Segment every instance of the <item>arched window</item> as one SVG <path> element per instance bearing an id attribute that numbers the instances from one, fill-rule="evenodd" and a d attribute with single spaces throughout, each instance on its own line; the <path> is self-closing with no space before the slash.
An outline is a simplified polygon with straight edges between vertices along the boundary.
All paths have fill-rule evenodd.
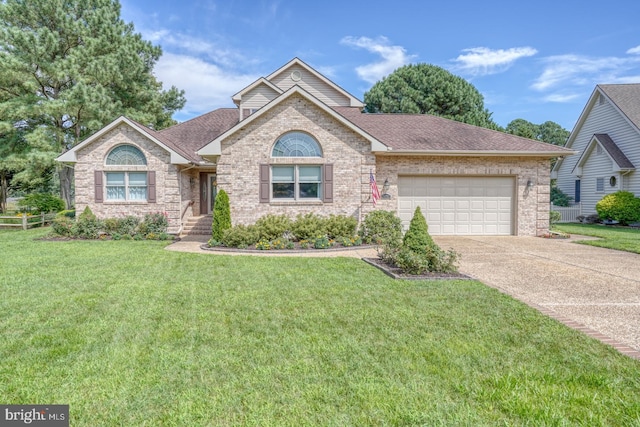
<path id="1" fill-rule="evenodd" d="M 278 139 L 272 151 L 272 157 L 322 157 L 322 154 L 320 146 L 316 140 L 306 133 L 298 132 L 289 132 Z"/>
<path id="2" fill-rule="evenodd" d="M 261 170 L 261 180 L 269 184 L 270 191 L 261 193 L 261 202 L 267 202 L 271 200 L 284 200 L 303 201 L 313 199 L 330 202 L 332 195 L 332 187 L 326 187 L 327 180 L 332 178 L 332 172 L 328 170 L 332 165 L 325 165 L 321 160 L 316 164 L 311 164 L 305 161 L 299 164 L 283 164 L 276 162 L 271 164 L 264 174 Z M 320 145 L 311 135 L 301 132 L 295 131 L 284 134 L 277 140 L 272 150 L 272 157 L 322 158 L 322 151 Z"/>
<path id="3" fill-rule="evenodd" d="M 129 169 L 125 167 L 118 170 L 109 170 L 104 173 L 106 179 L 105 186 L 106 200 L 111 201 L 148 201 L 148 195 L 149 172 L 142 170 L 126 170 Z M 115 166 L 144 166 L 148 164 L 143 153 L 137 147 L 130 145 L 121 145 L 112 149 L 108 154 L 106 158 L 106 165 Z"/>
<path id="4" fill-rule="evenodd" d="M 107 156 L 106 161 L 106 165 L 146 165 L 147 163 L 144 154 L 137 148 L 131 145 L 120 145 L 111 150 Z"/>

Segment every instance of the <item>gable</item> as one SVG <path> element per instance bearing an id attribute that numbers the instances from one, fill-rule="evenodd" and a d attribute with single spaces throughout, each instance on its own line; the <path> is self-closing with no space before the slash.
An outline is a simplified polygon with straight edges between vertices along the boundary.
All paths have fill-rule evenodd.
<path id="1" fill-rule="evenodd" d="M 72 163 L 77 163 L 77 151 L 88 148 L 97 141 L 119 126 L 124 125 L 130 128 L 142 136 L 163 149 L 170 154 L 170 162 L 173 164 L 187 164 L 191 162 L 188 160 L 189 154 L 177 147 L 173 146 L 173 143 L 163 139 L 158 133 L 139 124 L 125 117 L 121 116 L 97 132 L 78 144 L 56 158 L 56 161 Z"/>
<path id="2" fill-rule="evenodd" d="M 572 175 L 583 176 L 583 170 L 587 162 L 598 165 L 609 172 L 614 173 L 624 171 L 630 171 L 635 169 L 634 165 L 630 161 L 611 138 L 608 134 L 595 134 L 578 159 L 575 166 L 572 171 Z"/>
<path id="3" fill-rule="evenodd" d="M 299 86 L 318 99 L 329 106 L 334 107 L 340 106 L 351 107 L 358 107 L 363 108 L 364 104 L 356 98 L 312 68 L 298 58 L 294 59 L 267 77 L 268 82 L 269 81 L 284 91 L 288 90 L 295 85 Z"/>

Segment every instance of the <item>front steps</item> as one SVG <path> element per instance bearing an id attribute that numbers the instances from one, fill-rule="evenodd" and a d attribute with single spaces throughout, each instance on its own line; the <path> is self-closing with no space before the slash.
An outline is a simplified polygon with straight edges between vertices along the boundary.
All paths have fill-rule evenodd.
<path id="1" fill-rule="evenodd" d="M 182 236 L 206 235 L 211 236 L 212 230 L 212 215 L 206 215 L 190 217 L 184 225 L 181 235 Z"/>

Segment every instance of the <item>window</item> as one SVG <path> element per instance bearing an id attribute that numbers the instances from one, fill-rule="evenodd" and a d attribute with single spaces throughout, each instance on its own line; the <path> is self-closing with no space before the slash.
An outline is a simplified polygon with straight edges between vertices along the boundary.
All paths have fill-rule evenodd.
<path id="1" fill-rule="evenodd" d="M 108 165 L 146 165 L 147 163 L 144 154 L 136 147 L 129 145 L 120 145 L 111 150 L 107 156 L 106 163 Z"/>
<path id="2" fill-rule="evenodd" d="M 147 201 L 147 172 L 106 172 L 106 199 L 113 201 Z"/>
<path id="3" fill-rule="evenodd" d="M 291 132 L 282 136 L 275 144 L 272 153 L 272 157 L 322 157 L 320 146 L 312 137 L 307 134 L 300 132 Z"/>
<path id="4" fill-rule="evenodd" d="M 147 160 L 141 150 L 131 145 L 121 145 L 112 149 L 107 155 L 105 161 L 110 170 L 104 171 L 96 171 L 95 188 L 96 202 L 100 203 L 104 200 L 111 201 L 140 201 L 155 202 L 155 172 L 146 170 Z"/>
<path id="5" fill-rule="evenodd" d="M 303 199 L 317 199 L 321 198 L 322 178 L 321 166 L 314 166 L 301 165 L 297 166 L 272 166 L 271 170 L 272 176 L 272 199 L 292 199 L 296 200 Z"/>
<path id="6" fill-rule="evenodd" d="M 312 136 L 302 132 L 294 131 L 285 134 L 278 139 L 274 145 L 271 155 L 273 159 L 285 157 L 301 158 L 298 162 L 293 161 L 286 164 L 274 160 L 272 164 L 264 164 L 260 166 L 260 203 L 266 203 L 273 201 L 321 201 L 327 203 L 333 202 L 333 165 L 319 161 L 320 164 L 309 164 L 316 160 L 301 160 L 305 158 L 322 158 L 322 151 L 320 145 Z"/>
<path id="7" fill-rule="evenodd" d="M 601 177 L 596 179 L 596 191 L 599 192 L 604 192 L 604 178 Z"/>

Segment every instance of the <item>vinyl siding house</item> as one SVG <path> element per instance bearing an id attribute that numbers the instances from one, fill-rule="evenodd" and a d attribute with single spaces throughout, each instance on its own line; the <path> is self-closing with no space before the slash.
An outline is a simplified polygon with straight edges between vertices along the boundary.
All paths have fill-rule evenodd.
<path id="1" fill-rule="evenodd" d="M 568 139 L 566 147 L 576 151 L 578 155 L 558 160 L 552 172 L 552 176 L 557 179 L 557 186 L 582 206 L 582 215 L 596 214 L 595 205 L 605 195 L 622 190 L 630 191 L 640 196 L 640 176 L 635 168 L 640 164 L 640 84 L 608 84 L 596 86 Z"/>
<path id="2" fill-rule="evenodd" d="M 407 227 L 416 206 L 420 206 L 433 234 L 492 235 L 537 235 L 547 232 L 549 224 L 549 206 L 550 158 L 572 154 L 571 150 L 429 115 L 363 114 L 363 103 L 299 59 L 295 58 L 276 71 L 241 90 L 231 97 L 236 107 L 218 109 L 161 131 L 155 131 L 122 116 L 57 159 L 75 167 L 76 210 L 89 206 L 100 218 L 152 212 L 166 212 L 172 233 L 185 232 L 185 224 L 200 218 L 208 224 L 216 192 L 222 187 L 229 195 L 233 224 L 250 224 L 266 214 L 285 214 L 291 216 L 312 212 L 325 216 L 332 214 L 350 215 L 359 220 L 374 209 L 395 210 Z M 375 177 L 383 195 L 374 206 L 370 184 L 370 176 Z"/>

